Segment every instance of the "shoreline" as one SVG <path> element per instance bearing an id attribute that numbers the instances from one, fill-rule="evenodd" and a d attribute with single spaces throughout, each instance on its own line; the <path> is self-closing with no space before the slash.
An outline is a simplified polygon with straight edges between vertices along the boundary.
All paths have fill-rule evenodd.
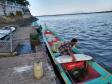
<path id="1" fill-rule="evenodd" d="M 19 27 L 27 25 L 32 23 L 33 22 L 38 20 L 36 17 L 32 16 L 31 17 L 23 18 L 22 17 L 18 19 L 12 19 L 13 20 L 15 21 L 11 21 L 11 19 L 11 17 L 9 21 L 5 20 L 7 22 L 2 22 L 1 20 L 0 25 L 0 27 L 13 25 L 14 26 L 18 26 Z M 1 18 L 0 17 L 0 19 L 1 19 Z"/>
<path id="2" fill-rule="evenodd" d="M 44 43 L 40 43 L 40 45 L 36 46 L 35 45 L 36 51 L 35 53 L 31 52 L 27 54 L 22 54 L 13 56 L 1 57 L 0 60 L 0 68 L 1 66 L 0 73 L 0 77 L 1 75 L 0 82 L 2 84 L 38 84 L 36 83 L 42 84 L 46 83 L 47 84 L 57 84 L 57 82 L 58 78 L 56 77 L 55 73 L 51 64 L 51 62 L 47 54 L 46 55 L 45 45 L 42 44 Z M 23 45 L 26 41 L 30 42 L 30 40 L 29 36 L 32 31 L 33 31 L 32 29 L 31 22 L 35 21 L 34 17 L 33 19 L 28 19 L 24 20 L 25 22 L 21 21 L 23 22 L 19 21 L 18 23 L 14 22 L 17 23 L 14 25 L 18 26 L 16 32 L 15 30 L 14 38 L 12 39 L 16 40 L 12 43 L 16 43 L 16 41 Z M 39 80 L 37 80 L 34 76 L 34 63 L 39 62 L 37 61 L 41 61 L 43 65 L 44 74 L 42 78 Z M 9 25 L 11 25 L 10 23 Z M 26 42 L 25 44 L 27 44 Z"/>
<path id="3" fill-rule="evenodd" d="M 94 14 L 107 13 L 112 13 L 112 11 L 104 11 L 100 12 L 91 12 L 79 13 L 74 13 L 62 14 L 49 15 L 44 15 L 34 16 L 37 17 L 46 17 L 51 16 L 49 17 L 57 16 L 70 15 L 77 15 L 90 14 Z"/>

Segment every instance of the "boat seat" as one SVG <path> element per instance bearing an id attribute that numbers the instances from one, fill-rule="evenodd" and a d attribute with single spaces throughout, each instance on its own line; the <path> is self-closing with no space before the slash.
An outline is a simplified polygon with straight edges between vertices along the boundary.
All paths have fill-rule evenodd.
<path id="1" fill-rule="evenodd" d="M 74 54 L 75 62 L 85 61 L 92 60 L 92 57 L 84 54 Z M 57 58 L 56 59 L 57 63 L 67 63 L 74 62 L 72 57 L 68 55 L 64 55 L 66 56 L 61 56 Z"/>

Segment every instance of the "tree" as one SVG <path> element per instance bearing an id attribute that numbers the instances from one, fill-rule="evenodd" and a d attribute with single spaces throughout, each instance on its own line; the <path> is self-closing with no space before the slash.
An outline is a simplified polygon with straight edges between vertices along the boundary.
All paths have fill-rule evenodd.
<path id="1" fill-rule="evenodd" d="M 15 2 L 17 0 L 7 0 L 5 1 Z"/>
<path id="2" fill-rule="evenodd" d="M 29 1 L 25 0 L 0 0 L 0 2 L 3 4 L 1 4 L 3 9 L 4 15 L 7 16 L 6 9 L 6 3 L 5 5 L 6 1 L 8 1 L 12 2 L 23 5 L 24 6 L 28 6 L 29 5 Z"/>
<path id="3" fill-rule="evenodd" d="M 26 6 L 30 5 L 28 1 L 26 0 L 24 0 L 24 1 L 23 5 Z"/>
<path id="4" fill-rule="evenodd" d="M 4 3 L 8 0 L 0 0 L 0 1 L 2 4 L 1 3 L 3 11 L 5 16 L 7 16 L 6 9 L 6 4 Z"/>
<path id="5" fill-rule="evenodd" d="M 16 3 L 20 4 L 24 6 L 28 6 L 29 5 L 29 1 L 25 0 L 16 0 Z"/>
<path id="6" fill-rule="evenodd" d="M 6 1 L 15 2 L 15 0 L 0 0 L 0 1 L 2 4 L 1 3 L 3 11 L 5 16 L 7 16 L 6 9 Z"/>

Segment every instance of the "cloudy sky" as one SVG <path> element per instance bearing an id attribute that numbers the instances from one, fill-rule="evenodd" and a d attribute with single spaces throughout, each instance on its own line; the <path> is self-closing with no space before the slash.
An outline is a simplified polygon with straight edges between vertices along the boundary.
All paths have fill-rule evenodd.
<path id="1" fill-rule="evenodd" d="M 28 0 L 30 3 L 30 7 L 29 7 L 32 14 L 33 15 L 37 16 L 42 15 L 46 15 L 61 14 L 70 13 L 85 12 L 92 12 L 99 11 L 112 10 L 112 0 Z"/>

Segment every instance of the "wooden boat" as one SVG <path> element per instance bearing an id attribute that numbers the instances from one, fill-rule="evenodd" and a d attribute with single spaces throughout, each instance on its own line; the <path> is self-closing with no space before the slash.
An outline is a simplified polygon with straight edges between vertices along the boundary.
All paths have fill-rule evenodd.
<path id="1" fill-rule="evenodd" d="M 91 59 L 89 60 L 90 59 L 86 60 L 84 59 L 76 61 L 65 61 L 63 62 L 57 61 L 57 58 L 61 57 L 59 56 L 59 52 L 55 52 L 52 50 L 52 46 L 55 45 L 56 42 L 62 42 L 65 40 L 62 38 L 55 32 L 50 29 L 45 25 L 45 28 L 44 26 L 42 31 L 44 40 L 44 41 L 47 47 L 51 57 L 53 61 L 56 66 L 56 69 L 57 67 L 59 73 L 66 84 L 111 84 L 112 82 L 112 74 L 105 69 L 97 63 L 92 59 L 91 61 Z M 75 55 L 79 54 L 79 56 L 83 54 L 84 53 L 82 53 L 76 48 L 73 49 L 73 50 L 75 54 Z M 64 56 L 63 59 L 64 61 Z"/>

